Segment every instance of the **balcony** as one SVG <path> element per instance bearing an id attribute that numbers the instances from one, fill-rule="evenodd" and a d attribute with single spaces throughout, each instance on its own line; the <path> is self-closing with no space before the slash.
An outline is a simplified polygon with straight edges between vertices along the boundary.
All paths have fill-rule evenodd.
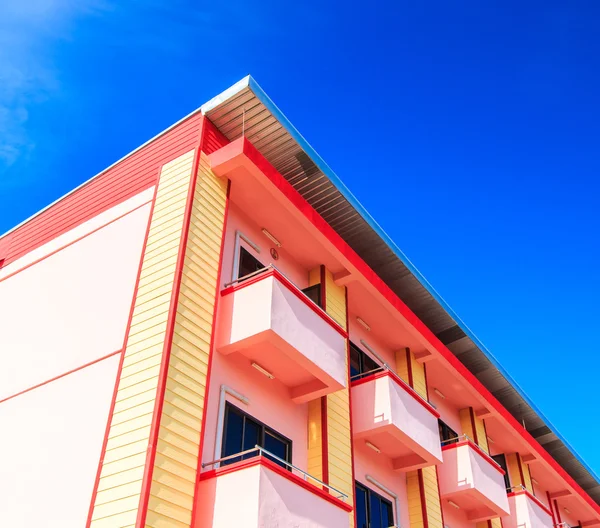
<path id="1" fill-rule="evenodd" d="M 437 464 L 443 459 L 439 440 L 438 423 L 439 415 L 433 407 L 397 376 L 389 370 L 384 370 L 352 382 L 351 391 L 353 430 L 354 438 L 369 442 L 371 446 L 392 459 L 394 469 L 408 471 Z"/>
<path id="2" fill-rule="evenodd" d="M 510 516 L 503 519 L 503 526 L 506 528 L 553 528 L 552 512 L 542 502 L 525 489 L 520 490 L 508 493 L 508 500 L 510 511 Z"/>
<path id="3" fill-rule="evenodd" d="M 261 272 L 223 290 L 219 310 L 219 327 L 217 333 L 217 348 L 223 354 L 239 353 L 245 356 L 262 369 L 290 388 L 290 396 L 296 403 L 303 403 L 339 390 L 347 386 L 346 345 L 346 332 L 328 315 L 277 270 L 273 268 L 267 268 Z"/>
<path id="4" fill-rule="evenodd" d="M 252 450 L 260 454 L 239 462 L 202 473 L 196 495 L 198 503 L 196 507 L 197 516 L 193 528 L 202 528 L 210 526 L 214 528 L 255 528 L 269 526 L 299 526 L 315 528 L 348 528 L 352 506 L 345 502 L 346 496 L 265 451 L 259 448 Z M 291 472 L 277 464 L 273 460 L 284 464 L 290 468 Z"/>
<path id="5" fill-rule="evenodd" d="M 477 522 L 488 520 L 495 517 L 509 515 L 509 506 L 503 477 L 504 471 L 490 457 L 468 438 L 462 437 L 455 443 L 443 446 L 443 463 L 439 468 L 439 480 L 440 494 L 442 498 L 451 501 L 466 512 L 469 521 Z"/>

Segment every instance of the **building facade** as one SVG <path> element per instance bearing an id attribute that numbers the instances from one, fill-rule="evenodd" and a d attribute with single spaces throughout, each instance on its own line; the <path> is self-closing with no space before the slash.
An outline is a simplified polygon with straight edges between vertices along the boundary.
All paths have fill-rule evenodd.
<path id="1" fill-rule="evenodd" d="M 251 78 L 246 78 L 75 190 L 0 238 L 0 515 L 1 527 L 117 528 L 290 527 L 347 528 L 544 528 L 600 525 L 597 480 L 423 280 Z"/>

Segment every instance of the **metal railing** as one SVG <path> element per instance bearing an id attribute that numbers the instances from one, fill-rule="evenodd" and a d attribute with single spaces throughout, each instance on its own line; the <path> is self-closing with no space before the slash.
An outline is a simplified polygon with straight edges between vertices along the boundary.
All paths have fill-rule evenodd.
<path id="1" fill-rule="evenodd" d="M 380 366 L 374 369 L 350 377 L 350 382 L 361 379 L 377 372 L 387 371 L 393 374 L 396 379 L 398 380 L 417 397 L 431 407 L 435 408 L 435 406 L 428 400 L 422 396 L 412 387 L 398 376 L 392 367 L 366 343 L 361 339 L 361 343 L 377 359 L 380 364 Z"/>
<path id="2" fill-rule="evenodd" d="M 300 473 L 305 481 L 313 481 L 319 485 L 326 488 L 335 494 L 337 494 L 337 498 L 346 501 L 348 495 L 333 487 L 325 483 L 317 478 L 302 470 L 296 466 L 284 460 L 267 450 L 255 444 L 255 447 L 250 449 L 209 462 L 203 463 L 201 465 L 203 469 L 207 467 L 216 465 L 228 460 L 242 457 L 251 453 L 257 453 L 257 456 L 266 456 L 266 458 L 273 459 L 279 462 L 287 467 Z"/>
<path id="3" fill-rule="evenodd" d="M 441 441 L 441 445 L 445 445 L 457 443 L 461 441 L 462 440 L 467 440 L 473 443 L 475 443 L 473 439 L 468 435 L 466 434 L 461 434 L 463 435 L 458 435 L 458 436 L 447 439 Z"/>

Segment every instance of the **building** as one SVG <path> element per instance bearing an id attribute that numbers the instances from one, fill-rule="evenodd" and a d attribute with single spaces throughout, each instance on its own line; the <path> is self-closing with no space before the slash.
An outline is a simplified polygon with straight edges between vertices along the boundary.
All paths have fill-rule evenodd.
<path id="1" fill-rule="evenodd" d="M 114 528 L 255 527 L 551 528 L 565 525 L 591 528 L 600 525 L 600 487 L 595 477 L 436 294 L 251 78 L 246 78 L 42 211 L 0 238 L 0 525 L 8 527 Z"/>

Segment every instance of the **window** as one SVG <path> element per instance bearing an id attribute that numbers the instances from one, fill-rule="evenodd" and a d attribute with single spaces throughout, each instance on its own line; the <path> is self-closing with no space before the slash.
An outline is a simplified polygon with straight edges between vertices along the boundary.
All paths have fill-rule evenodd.
<path id="1" fill-rule="evenodd" d="M 356 482 L 355 486 L 356 508 L 357 528 L 388 528 L 394 526 L 393 508 L 391 502 L 368 488 Z"/>
<path id="2" fill-rule="evenodd" d="M 291 463 L 292 451 L 292 442 L 288 439 L 227 402 L 225 412 L 224 429 L 221 456 L 226 457 L 251 449 L 258 445 L 286 462 Z M 225 465 L 256 456 L 256 452 L 224 461 L 221 465 Z M 284 468 L 289 469 L 285 464 L 267 454 L 263 455 Z"/>
<path id="3" fill-rule="evenodd" d="M 376 369 L 380 369 L 380 365 L 354 344 L 351 341 L 350 346 L 350 356 L 351 378 L 357 379 L 367 374 Z"/>
<path id="4" fill-rule="evenodd" d="M 445 423 L 441 420 L 438 421 L 440 440 L 445 445 L 456 443 L 458 442 L 458 434 L 451 428 Z"/>
<path id="5" fill-rule="evenodd" d="M 511 486 L 509 478 L 507 466 L 505 456 L 504 454 L 498 454 L 500 455 L 495 455 L 491 457 L 504 471 L 504 478 L 505 486 L 507 490 L 510 489 Z"/>
<path id="6" fill-rule="evenodd" d="M 321 284 L 316 284 L 302 290 L 305 295 L 310 299 L 317 305 L 322 308 L 321 299 Z"/>
<path id="7" fill-rule="evenodd" d="M 242 247 L 240 247 L 238 279 L 246 276 L 265 267 L 261 262 L 252 255 L 249 251 Z"/>

